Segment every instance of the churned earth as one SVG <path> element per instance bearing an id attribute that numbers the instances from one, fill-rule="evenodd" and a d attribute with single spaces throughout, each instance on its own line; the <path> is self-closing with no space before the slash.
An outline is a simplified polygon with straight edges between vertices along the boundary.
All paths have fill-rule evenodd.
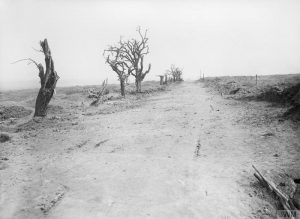
<path id="1" fill-rule="evenodd" d="M 227 219 L 234 218 L 274 218 L 276 210 L 265 197 L 265 193 L 256 181 L 252 165 L 263 171 L 283 171 L 295 177 L 300 177 L 296 171 L 300 165 L 299 128 L 290 122 L 273 119 L 265 122 L 266 114 L 279 111 L 262 102 L 241 102 L 225 99 L 218 95 L 208 92 L 201 83 L 191 82 L 184 82 L 170 86 L 167 91 L 147 97 L 133 107 L 109 113 L 100 113 L 96 111 L 86 113 L 80 106 L 72 108 L 67 117 L 59 116 L 48 118 L 48 124 L 55 124 L 50 128 L 43 119 L 28 124 L 16 132 L 11 132 L 12 140 L 2 143 L 1 150 L 2 167 L 0 171 L 1 183 L 0 218 L 49 218 L 53 219 L 70 218 L 196 218 L 210 219 L 215 218 Z M 52 102 L 63 107 L 66 102 L 62 99 L 57 99 Z M 31 125 L 39 126 L 35 129 L 27 129 Z"/>

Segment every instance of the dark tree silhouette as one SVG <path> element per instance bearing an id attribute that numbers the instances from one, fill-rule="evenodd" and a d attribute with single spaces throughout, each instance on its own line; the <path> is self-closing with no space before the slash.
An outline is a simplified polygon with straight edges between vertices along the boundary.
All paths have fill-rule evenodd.
<path id="1" fill-rule="evenodd" d="M 126 41 L 120 40 L 120 49 L 121 47 L 120 54 L 121 57 L 128 65 L 134 69 L 130 73 L 135 77 L 136 91 L 137 92 L 141 92 L 141 83 L 144 79 L 146 75 L 150 72 L 151 67 L 150 63 L 145 71 L 144 66 L 144 56 L 148 54 L 149 52 L 148 40 L 147 33 L 147 29 L 143 34 L 140 27 L 139 26 L 137 30 L 140 39 L 133 39 Z"/>
<path id="2" fill-rule="evenodd" d="M 46 69 L 45 73 L 42 64 L 38 65 L 39 70 L 39 74 L 41 85 L 36 101 L 35 109 L 35 113 L 34 116 L 46 116 L 47 112 L 47 108 L 55 90 L 57 81 L 59 78 L 56 71 L 55 72 L 54 64 L 51 53 L 51 51 L 48 44 L 47 39 L 44 39 L 44 41 L 40 41 L 40 45 L 45 56 L 45 61 Z"/>
<path id="3" fill-rule="evenodd" d="M 118 76 L 119 82 L 120 80 L 120 86 L 121 94 L 124 98 L 125 96 L 125 84 L 128 78 L 134 69 L 132 65 L 123 58 L 122 52 L 124 49 L 124 45 L 120 40 L 119 44 L 116 46 L 110 46 L 106 51 L 105 49 L 103 54 L 106 60 L 106 61 L 112 69 Z"/>

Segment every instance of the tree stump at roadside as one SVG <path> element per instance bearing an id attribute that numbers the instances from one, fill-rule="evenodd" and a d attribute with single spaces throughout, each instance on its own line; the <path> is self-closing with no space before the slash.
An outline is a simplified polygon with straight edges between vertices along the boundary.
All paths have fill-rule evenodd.
<path id="1" fill-rule="evenodd" d="M 164 83 L 164 75 L 159 75 L 160 79 L 160 85 L 163 85 Z"/>
<path id="2" fill-rule="evenodd" d="M 39 70 L 39 74 L 41 86 L 36 100 L 35 110 L 34 117 L 39 116 L 43 117 L 46 116 L 47 112 L 47 108 L 55 90 L 57 81 L 59 78 L 54 68 L 54 63 L 52 58 L 50 49 L 46 38 L 44 41 L 40 41 L 40 44 L 42 48 L 42 52 L 44 53 L 45 57 L 46 70 L 44 73 L 44 69 L 42 65 L 43 64 L 38 64 L 37 66 Z"/>

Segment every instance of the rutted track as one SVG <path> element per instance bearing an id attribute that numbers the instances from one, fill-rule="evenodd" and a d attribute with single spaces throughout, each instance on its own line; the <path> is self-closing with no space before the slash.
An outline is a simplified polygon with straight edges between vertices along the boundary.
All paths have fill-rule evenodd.
<path id="1" fill-rule="evenodd" d="M 29 158 L 35 168 L 27 170 L 26 174 L 34 178 L 25 183 L 26 192 L 20 193 L 12 218 L 39 218 L 43 217 L 52 218 L 163 218 L 252 218 L 261 205 L 258 198 L 249 196 L 250 186 L 249 179 L 252 178 L 251 164 L 263 162 L 257 157 L 257 148 L 253 143 L 253 130 L 245 128 L 235 123 L 236 109 L 226 105 L 221 97 L 213 96 L 205 91 L 199 83 L 191 83 L 185 82 L 174 87 L 171 91 L 149 98 L 144 105 L 138 108 L 112 114 L 83 117 L 80 123 L 81 128 L 68 130 L 68 133 L 55 133 L 55 140 L 46 135 L 40 135 L 38 140 L 31 143 L 42 146 L 38 149 L 45 154 L 39 158 L 37 152 Z M 34 206 L 24 202 L 31 200 L 34 204 L 47 194 L 55 194 L 55 188 L 59 186 L 66 189 L 60 201 L 45 215 L 41 214 Z M 48 200 L 55 200 L 55 195 Z M 23 205 L 23 212 L 19 209 Z M 68 150 L 71 145 L 73 150 Z"/>

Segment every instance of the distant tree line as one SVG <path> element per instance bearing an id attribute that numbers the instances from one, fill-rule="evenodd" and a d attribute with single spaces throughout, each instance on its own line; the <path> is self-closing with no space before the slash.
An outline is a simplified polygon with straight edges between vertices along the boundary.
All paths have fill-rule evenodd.
<path id="1" fill-rule="evenodd" d="M 183 71 L 184 70 L 180 68 L 175 66 L 176 65 L 171 65 L 170 69 L 166 70 L 166 71 L 165 75 L 168 76 L 169 76 L 169 81 L 177 82 L 178 81 L 183 81 L 182 77 Z"/>

